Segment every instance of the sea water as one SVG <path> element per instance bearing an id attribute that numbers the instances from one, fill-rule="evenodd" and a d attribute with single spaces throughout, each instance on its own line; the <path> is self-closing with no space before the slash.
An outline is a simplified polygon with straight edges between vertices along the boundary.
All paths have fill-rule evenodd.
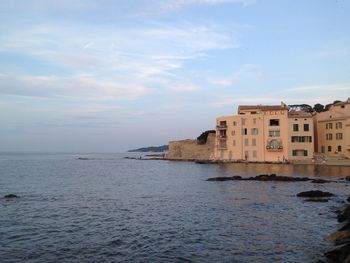
<path id="1" fill-rule="evenodd" d="M 316 262 L 324 249 L 333 246 L 323 238 L 337 228 L 336 216 L 333 212 L 349 194 L 350 185 L 344 182 L 340 183 L 314 184 L 310 182 L 271 182 L 241 181 L 207 182 L 208 177 L 240 175 L 244 177 L 267 173 L 290 176 L 304 176 L 328 179 L 336 179 L 350 174 L 350 167 L 325 167 L 309 165 L 284 165 L 240 164 L 213 165 L 159 160 L 144 160 L 124 159 L 128 154 L 75 154 L 1 153 L 0 158 L 0 262 Z M 326 203 L 312 203 L 296 197 L 297 192 L 306 190 L 318 190 L 329 191 L 337 195 Z M 7 199 L 1 197 L 12 192 L 21 198 Z"/>

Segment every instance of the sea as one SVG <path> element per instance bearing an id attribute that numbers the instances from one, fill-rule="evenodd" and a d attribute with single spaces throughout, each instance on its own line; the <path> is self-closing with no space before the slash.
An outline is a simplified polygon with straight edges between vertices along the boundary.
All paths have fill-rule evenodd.
<path id="1" fill-rule="evenodd" d="M 91 153 L 0 153 L 0 262 L 181 262 L 316 262 L 332 244 L 323 238 L 339 228 L 334 211 L 339 208 L 349 195 L 350 184 L 337 179 L 350 175 L 350 167 L 302 165 L 260 164 L 204 164 L 159 160 L 145 160 L 146 156 L 141 159 L 123 159 L 127 156 L 139 157 L 140 153 L 99 154 Z M 266 173 L 287 176 L 301 176 L 336 180 L 330 183 L 318 184 L 307 182 L 274 182 L 240 181 L 210 182 L 205 180 L 211 177 L 240 175 L 244 178 Z M 333 192 L 336 196 L 325 203 L 307 202 L 295 194 L 309 190 L 319 190 Z M 2 197 L 9 193 L 16 194 L 20 198 L 8 199 Z"/>

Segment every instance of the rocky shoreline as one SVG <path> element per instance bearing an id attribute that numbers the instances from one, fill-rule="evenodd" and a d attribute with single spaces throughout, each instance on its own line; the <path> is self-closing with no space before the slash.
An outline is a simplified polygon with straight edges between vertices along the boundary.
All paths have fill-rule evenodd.
<path id="1" fill-rule="evenodd" d="M 348 197 L 345 204 L 341 208 L 336 211 L 338 221 L 341 225 L 338 231 L 328 235 L 325 239 L 334 243 L 334 247 L 327 249 L 324 253 L 324 257 L 318 260 L 317 263 L 350 263 L 350 197 Z M 253 177 L 242 177 L 238 175 L 227 177 L 217 177 L 209 178 L 205 181 L 213 182 L 234 181 L 242 181 L 281 182 L 309 182 L 318 184 L 321 183 L 328 183 L 332 182 L 343 183 L 350 181 L 350 176 L 335 181 L 333 180 L 315 179 L 307 177 L 298 177 L 278 176 L 275 174 L 263 174 Z M 316 190 L 311 190 L 296 194 L 297 197 L 304 198 L 304 202 L 328 202 L 329 198 L 334 197 L 333 193 Z"/>
<path id="2" fill-rule="evenodd" d="M 318 263 L 350 263 L 350 202 L 350 197 L 347 198 L 347 203 L 342 206 L 341 208 L 336 211 L 337 217 L 337 221 L 341 224 L 339 230 L 327 236 L 325 239 L 334 243 L 334 247 L 327 249 L 324 253 L 324 258 L 319 260 Z"/>

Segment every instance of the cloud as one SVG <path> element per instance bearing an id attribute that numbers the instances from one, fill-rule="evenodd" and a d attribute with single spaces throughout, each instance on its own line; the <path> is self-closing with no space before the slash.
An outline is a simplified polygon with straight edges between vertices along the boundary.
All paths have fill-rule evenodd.
<path id="1" fill-rule="evenodd" d="M 170 0 L 156 1 L 152 1 L 148 0 L 148 5 L 144 5 L 141 14 L 145 15 L 146 14 L 165 14 L 180 11 L 180 10 L 192 7 L 205 6 L 219 5 L 226 4 L 240 4 L 245 7 L 255 3 L 255 0 Z"/>
<path id="2" fill-rule="evenodd" d="M 282 101 L 289 105 L 294 104 L 299 104 L 304 103 L 308 104 L 313 105 L 317 103 L 326 104 L 333 102 L 335 100 L 343 100 L 347 99 L 350 93 L 350 83 L 334 83 L 336 84 L 320 85 L 310 85 L 300 86 L 279 91 L 275 91 L 271 92 L 267 91 L 257 91 L 254 95 L 254 97 L 250 95 L 230 96 L 223 96 L 219 97 L 214 101 L 210 102 L 210 106 L 219 108 L 243 104 L 253 105 L 262 104 L 274 104 L 279 105 Z"/>
<path id="3" fill-rule="evenodd" d="M 246 64 L 244 65 L 243 65 L 235 72 L 232 75 L 225 78 L 220 78 L 222 79 L 216 78 L 210 78 L 208 79 L 209 83 L 210 83 L 217 86 L 221 86 L 225 87 L 234 85 L 237 81 L 244 79 L 252 79 L 258 81 L 262 80 L 264 76 L 262 69 L 259 65 L 255 64 Z"/>
<path id="4" fill-rule="evenodd" d="M 221 97 L 215 101 L 211 102 L 210 104 L 211 106 L 220 108 L 228 106 L 234 107 L 232 106 L 237 105 L 243 104 L 246 105 L 269 104 L 280 104 L 282 99 L 278 98 L 274 98 L 269 96 L 267 97 L 245 97 L 241 96 L 239 97 Z"/>
<path id="5" fill-rule="evenodd" d="M 130 83 L 126 84 L 110 81 L 97 80 L 86 76 L 63 77 L 53 76 L 28 76 L 26 75 L 18 76 L 0 75 L 0 94 L 23 96 L 40 97 L 72 97 L 81 98 L 106 99 L 133 99 L 150 94 L 153 90 L 142 85 Z"/>
<path id="6" fill-rule="evenodd" d="M 350 83 L 336 83 L 338 84 L 314 85 L 310 85 L 300 86 L 283 90 L 282 93 L 299 92 L 297 93 L 314 92 L 325 92 L 344 91 L 348 91 L 350 94 Z"/>
<path id="7" fill-rule="evenodd" d="M 181 84 L 177 84 L 171 87 L 170 89 L 177 92 L 191 92 L 199 90 L 200 88 L 199 86 L 193 83 L 179 83 Z"/>
<path id="8" fill-rule="evenodd" d="M 75 24 L 48 23 L 6 30 L 3 25 L 4 34 L 0 35 L 0 51 L 21 54 L 56 68 L 61 68 L 68 72 L 71 72 L 71 76 L 66 78 L 56 76 L 61 73 L 54 71 L 54 76 L 33 76 L 30 80 L 30 68 L 26 67 L 22 70 L 27 72 L 26 76 L 21 75 L 18 79 L 6 77 L 7 86 L 11 86 L 12 92 L 20 89 L 22 94 L 29 90 L 38 95 L 42 91 L 43 95 L 57 93 L 64 96 L 63 89 L 71 96 L 77 87 L 79 94 L 81 85 L 93 86 L 92 90 L 101 89 L 101 94 L 117 97 L 122 97 L 126 94 L 136 97 L 146 91 L 145 86 L 156 83 L 169 86 L 169 81 L 178 82 L 176 72 L 183 69 L 185 62 L 201 57 L 208 51 L 221 49 L 234 48 L 238 46 L 237 42 L 232 35 L 222 28 L 212 25 L 196 25 L 185 23 L 173 26 L 155 23 L 133 26 L 127 28 L 123 27 L 100 26 Z M 46 89 L 33 87 L 29 89 L 14 87 L 16 80 L 18 85 L 23 84 L 27 87 L 33 81 L 46 85 Z M 63 87 L 70 87 L 51 92 L 48 83 L 52 83 L 57 87 L 60 80 Z M 97 94 L 86 88 L 86 94 Z M 77 77 L 85 74 L 90 77 Z M 120 86 L 128 86 L 125 90 Z"/>

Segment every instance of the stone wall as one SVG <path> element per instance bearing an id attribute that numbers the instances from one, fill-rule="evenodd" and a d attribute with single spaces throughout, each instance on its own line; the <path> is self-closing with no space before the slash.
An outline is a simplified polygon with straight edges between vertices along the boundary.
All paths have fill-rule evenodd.
<path id="1" fill-rule="evenodd" d="M 213 159 L 214 154 L 215 140 L 215 133 L 209 133 L 206 144 L 201 145 L 197 144 L 197 140 L 193 140 L 187 139 L 188 140 L 170 141 L 169 144 L 169 149 L 167 157 L 168 159 L 177 160 L 206 160 Z"/>

